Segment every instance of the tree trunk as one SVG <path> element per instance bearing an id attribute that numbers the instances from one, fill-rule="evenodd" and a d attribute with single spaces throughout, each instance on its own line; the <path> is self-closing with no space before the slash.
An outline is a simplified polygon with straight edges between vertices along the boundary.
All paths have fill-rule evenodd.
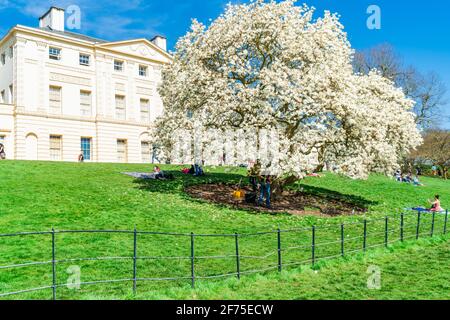
<path id="1" fill-rule="evenodd" d="M 286 178 L 278 178 L 274 179 L 271 186 L 271 190 L 272 196 L 274 200 L 283 193 L 285 187 L 299 180 L 296 176 L 290 176 Z"/>

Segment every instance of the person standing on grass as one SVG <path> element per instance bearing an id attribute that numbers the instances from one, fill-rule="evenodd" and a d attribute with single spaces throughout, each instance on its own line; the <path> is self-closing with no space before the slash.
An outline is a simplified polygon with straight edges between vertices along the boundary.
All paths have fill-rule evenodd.
<path id="1" fill-rule="evenodd" d="M 444 211 L 442 207 L 441 208 L 440 196 L 438 195 L 436 195 L 434 201 L 429 201 L 432 206 L 430 210 L 432 212 L 440 212 Z"/>
<path id="2" fill-rule="evenodd" d="M 271 179 L 270 175 L 260 176 L 260 196 L 257 204 L 261 206 L 264 199 L 265 197 L 266 201 L 266 207 L 267 209 L 271 209 Z"/>

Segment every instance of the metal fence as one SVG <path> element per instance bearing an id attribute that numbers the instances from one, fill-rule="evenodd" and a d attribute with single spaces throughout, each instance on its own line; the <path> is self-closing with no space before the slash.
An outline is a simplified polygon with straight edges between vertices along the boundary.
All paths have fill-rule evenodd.
<path id="1" fill-rule="evenodd" d="M 135 228 L 131 231 L 117 230 L 97 230 L 65 231 L 29 232 L 5 234 L 0 234 L 0 247 L 5 239 L 25 238 L 34 236 L 39 237 L 38 244 L 45 238 L 51 246 L 51 257 L 46 261 L 23 262 L 0 266 L 0 273 L 18 269 L 46 266 L 51 272 L 51 282 L 47 285 L 0 293 L 0 297 L 5 297 L 46 290 L 51 291 L 51 296 L 55 301 L 58 297 L 58 290 L 68 284 L 58 282 L 57 266 L 61 264 L 88 261 L 130 261 L 129 277 L 104 280 L 80 282 L 79 286 L 119 283 L 128 283 L 135 294 L 139 283 L 165 281 L 189 281 L 192 287 L 195 287 L 196 281 L 232 277 L 240 279 L 243 275 L 267 272 L 273 270 L 281 271 L 285 268 L 310 264 L 314 266 L 320 261 L 343 257 L 377 247 L 387 247 L 391 244 L 408 240 L 447 234 L 448 212 L 442 213 L 408 212 L 384 217 L 341 224 L 314 226 L 307 228 L 250 233 L 219 234 L 169 233 L 140 231 Z M 65 235 L 74 235 L 81 239 L 88 234 L 112 234 L 127 237 L 125 241 L 132 240 L 132 246 L 129 255 L 114 257 L 110 256 L 58 258 L 57 249 L 62 250 L 59 238 Z M 164 256 L 165 248 L 164 241 L 155 247 L 155 241 L 151 242 L 152 250 L 158 250 L 162 254 L 147 256 L 138 254 L 138 247 L 149 243 L 142 240 L 138 241 L 140 236 L 155 237 L 160 236 L 177 238 L 174 248 L 183 243 L 186 254 L 179 256 Z M 138 276 L 141 271 L 155 271 L 140 265 L 141 261 L 174 261 L 183 259 L 186 263 L 177 270 L 181 274 L 165 274 L 166 270 L 160 267 L 157 273 L 165 276 Z M 219 269 L 223 272 L 203 270 L 202 262 L 207 260 L 228 260 L 228 264 L 220 264 L 215 268 L 209 263 L 206 268 Z M 229 251 L 218 254 L 196 254 L 201 249 L 213 251 L 208 245 L 212 242 L 215 240 L 217 250 Z M 124 242 L 113 243 L 113 247 L 122 247 Z M 199 239 L 207 239 L 207 242 L 199 243 Z M 229 267 L 229 272 L 222 271 L 224 267 Z M 267 264 L 266 260 L 272 260 L 272 264 Z"/>

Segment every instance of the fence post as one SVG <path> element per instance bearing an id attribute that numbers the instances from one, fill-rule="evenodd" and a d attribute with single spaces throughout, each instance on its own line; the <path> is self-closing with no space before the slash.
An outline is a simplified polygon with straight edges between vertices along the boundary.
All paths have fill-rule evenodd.
<path id="1" fill-rule="evenodd" d="M 345 225 L 343 224 L 341 224 L 341 256 L 344 257 L 345 255 Z"/>
<path id="2" fill-rule="evenodd" d="M 446 213 L 444 225 L 444 235 L 446 235 L 447 231 L 448 215 L 448 211 L 447 209 Z"/>
<path id="3" fill-rule="evenodd" d="M 240 263 L 239 246 L 239 239 L 238 241 L 239 236 L 238 233 L 235 233 L 235 238 L 236 256 L 236 261 L 237 273 L 237 277 L 240 281 Z"/>
<path id="4" fill-rule="evenodd" d="M 385 221 L 385 245 L 386 249 L 388 247 L 389 237 L 389 217 L 386 216 Z"/>
<path id="5" fill-rule="evenodd" d="M 421 213 L 419 210 L 418 215 L 417 227 L 416 232 L 416 240 L 418 240 L 420 236 L 420 231 L 421 217 Z"/>
<path id="6" fill-rule="evenodd" d="M 365 218 L 364 223 L 364 234 L 363 249 L 365 252 L 367 249 L 367 221 Z"/>
<path id="7" fill-rule="evenodd" d="M 133 294 L 136 294 L 137 288 L 137 229 L 135 225 L 134 232 L 134 236 L 133 255 Z"/>
<path id="8" fill-rule="evenodd" d="M 431 233 L 431 237 L 434 237 L 435 226 L 436 212 L 433 212 L 432 219 Z"/>
<path id="9" fill-rule="evenodd" d="M 402 213 L 401 216 L 401 242 L 404 242 L 404 213 Z"/>
<path id="10" fill-rule="evenodd" d="M 312 228 L 312 264 L 314 267 L 315 263 L 315 254 L 316 238 L 316 228 L 314 225 Z"/>
<path id="11" fill-rule="evenodd" d="M 53 227 L 52 229 L 52 284 L 53 300 L 56 300 L 56 260 L 55 235 L 55 231 Z"/>
<path id="12" fill-rule="evenodd" d="M 191 284 L 192 288 L 195 288 L 195 279 L 194 258 L 195 260 L 194 251 L 194 237 L 195 237 L 194 233 L 191 233 Z"/>
<path id="13" fill-rule="evenodd" d="M 282 270 L 282 260 L 281 243 L 281 231 L 279 228 L 277 231 L 278 253 L 278 271 L 281 272 Z"/>

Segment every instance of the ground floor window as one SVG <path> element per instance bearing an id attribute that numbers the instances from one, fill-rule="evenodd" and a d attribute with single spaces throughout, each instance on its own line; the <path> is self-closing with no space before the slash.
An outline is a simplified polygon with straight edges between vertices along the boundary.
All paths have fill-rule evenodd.
<path id="1" fill-rule="evenodd" d="M 141 144 L 141 154 L 142 162 L 144 163 L 148 163 L 152 162 L 151 147 L 150 143 L 145 141 L 142 141 Z"/>
<path id="2" fill-rule="evenodd" d="M 92 139 L 90 138 L 81 138 L 81 151 L 83 155 L 84 160 L 86 161 L 90 161 L 92 157 L 92 149 L 91 147 L 92 143 Z"/>
<path id="3" fill-rule="evenodd" d="M 0 143 L 4 145 L 5 144 L 6 136 L 4 135 L 0 135 Z"/>
<path id="4" fill-rule="evenodd" d="M 59 161 L 62 160 L 62 136 L 54 135 L 50 135 L 50 159 L 55 161 Z"/>
<path id="5" fill-rule="evenodd" d="M 119 163 L 126 163 L 127 161 L 127 140 L 123 139 L 118 139 L 117 142 L 117 159 Z"/>

